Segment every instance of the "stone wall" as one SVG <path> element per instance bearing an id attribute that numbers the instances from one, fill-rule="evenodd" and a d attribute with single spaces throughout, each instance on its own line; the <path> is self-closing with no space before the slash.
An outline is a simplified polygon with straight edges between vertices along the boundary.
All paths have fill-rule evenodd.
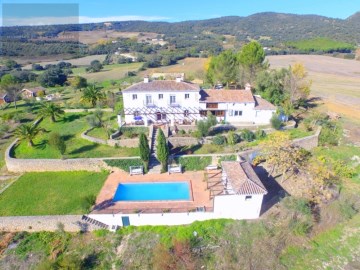
<path id="1" fill-rule="evenodd" d="M 64 224 L 64 230 L 68 232 L 91 231 L 99 228 L 85 222 L 81 220 L 82 215 L 53 215 L 51 216 L 18 216 L 0 217 L 0 230 L 9 232 L 24 231 L 34 232 L 41 231 L 54 231 L 58 230 L 58 224 Z"/>
<path id="2" fill-rule="evenodd" d="M 296 139 L 293 140 L 293 144 L 297 146 L 301 147 L 307 150 L 310 150 L 318 146 L 319 136 L 321 132 L 321 126 L 319 126 L 315 134 L 313 135 L 302 138 Z"/>
<path id="3" fill-rule="evenodd" d="M 5 153 L 5 160 L 8 171 L 13 172 L 33 172 L 56 171 L 78 171 L 82 170 L 89 171 L 100 171 L 105 169 L 110 169 L 108 165 L 103 161 L 106 159 L 120 159 L 139 158 L 137 157 L 128 157 L 96 158 L 88 158 L 66 159 L 17 159 L 10 156 L 11 150 L 17 142 L 17 139 L 8 147 Z"/>
<path id="4" fill-rule="evenodd" d="M 107 145 L 114 147 L 116 145 L 120 147 L 125 147 L 134 148 L 138 147 L 139 141 L 139 139 L 138 138 L 130 139 L 121 139 L 117 140 L 113 139 L 105 140 L 87 135 L 87 133 L 91 131 L 93 129 L 88 129 L 90 130 L 87 130 L 81 134 L 81 138 L 82 138 L 95 143 Z"/>
<path id="5" fill-rule="evenodd" d="M 99 110 L 105 112 L 113 112 L 114 110 L 110 108 L 101 109 L 93 108 L 91 109 L 64 109 L 64 112 L 67 113 L 74 113 L 89 112 L 93 112 Z"/>

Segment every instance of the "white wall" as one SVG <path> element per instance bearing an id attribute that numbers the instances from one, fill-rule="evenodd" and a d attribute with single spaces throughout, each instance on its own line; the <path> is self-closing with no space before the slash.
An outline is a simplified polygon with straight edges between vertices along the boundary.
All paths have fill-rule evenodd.
<path id="1" fill-rule="evenodd" d="M 275 110 L 257 110 L 259 111 L 255 111 L 255 115 L 254 122 L 257 124 L 269 124 L 270 122 L 270 120 L 275 112 Z"/>
<path id="2" fill-rule="evenodd" d="M 88 215 L 92 218 L 111 226 L 114 225 L 122 226 L 122 216 L 128 217 L 130 221 L 130 225 L 136 226 L 153 225 L 180 225 L 189 224 L 195 221 L 202 221 L 212 219 L 228 218 L 231 219 L 255 219 L 259 217 L 263 198 L 263 195 L 252 195 L 251 200 L 245 200 L 245 195 L 225 195 L 221 196 L 215 196 L 214 207 L 214 212 L 200 212 L 178 213 L 157 213 L 141 214 L 143 213 L 135 214 L 100 214 Z"/>
<path id="3" fill-rule="evenodd" d="M 254 219 L 259 217 L 261 209 L 263 199 L 263 195 L 251 195 L 251 199 L 246 199 L 246 195 L 224 195 L 220 196 L 215 196 L 214 201 L 214 213 L 219 216 L 226 218 L 239 219 Z"/>
<path id="4" fill-rule="evenodd" d="M 149 91 L 147 92 L 123 92 L 124 108 L 141 108 L 146 107 L 146 96 L 151 96 L 152 104 L 156 107 L 170 107 L 170 96 L 175 96 L 175 103 L 179 105 L 179 110 L 184 110 L 187 108 L 199 108 L 199 99 L 200 97 L 199 92 L 195 91 L 159 91 Z M 129 123 L 133 121 L 133 115 L 125 115 L 125 122 Z M 176 114 L 176 120 L 184 119 L 185 118 L 183 114 Z M 168 115 L 166 120 L 170 121 L 173 116 Z M 163 95 L 163 99 L 159 99 L 159 94 Z M 185 98 L 185 94 L 189 94 L 189 98 Z M 137 95 L 137 99 L 133 99 L 133 95 Z M 155 120 L 155 113 L 154 116 L 150 116 L 149 119 L 154 118 Z M 198 114 L 195 118 L 199 118 Z"/>

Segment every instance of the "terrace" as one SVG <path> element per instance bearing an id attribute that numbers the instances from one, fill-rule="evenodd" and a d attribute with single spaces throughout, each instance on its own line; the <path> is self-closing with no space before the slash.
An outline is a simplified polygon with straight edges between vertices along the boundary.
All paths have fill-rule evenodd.
<path id="1" fill-rule="evenodd" d="M 109 176 L 99 194 L 96 200 L 96 205 L 92 214 L 102 214 L 135 213 L 153 213 L 172 212 L 176 213 L 181 212 L 190 212 L 199 210 L 204 211 L 213 211 L 213 201 L 210 195 L 210 191 L 207 186 L 207 183 L 204 176 L 204 172 L 188 172 L 181 174 L 170 174 L 172 175 L 163 174 L 133 175 L 133 176 L 121 171 L 116 171 Z M 134 183 L 149 182 L 153 183 L 170 182 L 188 182 L 190 187 L 190 201 L 121 201 L 113 202 L 114 195 L 120 183 Z"/>

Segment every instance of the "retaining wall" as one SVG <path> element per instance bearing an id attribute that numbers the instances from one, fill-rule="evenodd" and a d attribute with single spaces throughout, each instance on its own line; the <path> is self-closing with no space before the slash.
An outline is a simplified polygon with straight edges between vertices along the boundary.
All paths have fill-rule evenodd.
<path id="1" fill-rule="evenodd" d="M 113 112 L 114 110 L 110 108 L 101 109 L 95 108 L 91 108 L 93 109 L 64 109 L 64 112 L 67 113 L 75 113 L 88 112 L 92 112 L 100 110 L 100 111 L 107 112 Z"/>
<path id="2" fill-rule="evenodd" d="M 195 145 L 199 143 L 199 140 L 197 138 L 191 137 L 169 137 L 168 140 L 169 143 L 174 147 L 184 146 Z"/>
<path id="3" fill-rule="evenodd" d="M 130 139 L 123 139 L 115 140 L 113 139 L 105 140 L 87 135 L 87 133 L 91 131 L 93 129 L 92 128 L 88 130 L 87 130 L 81 134 L 81 138 L 95 143 L 107 145 L 114 147 L 116 145 L 120 147 L 125 147 L 134 148 L 138 147 L 139 141 L 139 139 L 138 138 Z"/>
<path id="4" fill-rule="evenodd" d="M 95 229 L 99 229 L 98 227 L 94 227 L 93 225 L 86 223 L 81 220 L 82 215 L 54 215 L 50 216 L 18 216 L 0 217 L 0 230 L 5 231 L 11 232 L 18 231 L 27 231 L 31 232 L 42 231 L 58 231 L 58 224 L 60 223 L 64 226 L 64 230 L 68 232 L 91 231 Z"/>

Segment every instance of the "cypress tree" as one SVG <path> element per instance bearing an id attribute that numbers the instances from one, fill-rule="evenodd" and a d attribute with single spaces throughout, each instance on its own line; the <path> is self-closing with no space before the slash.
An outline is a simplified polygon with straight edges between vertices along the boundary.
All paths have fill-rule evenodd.
<path id="1" fill-rule="evenodd" d="M 165 136 L 162 130 L 163 129 L 159 129 L 159 132 L 157 136 L 157 158 L 160 162 L 162 166 L 162 172 L 166 172 L 167 170 L 167 164 L 169 153 L 169 148 L 167 144 Z"/>
<path id="2" fill-rule="evenodd" d="M 145 171 L 146 173 L 148 170 L 149 161 L 150 155 L 150 150 L 147 138 L 145 134 L 143 133 L 141 133 L 139 139 L 139 145 L 140 153 L 140 157 L 143 162 Z"/>

